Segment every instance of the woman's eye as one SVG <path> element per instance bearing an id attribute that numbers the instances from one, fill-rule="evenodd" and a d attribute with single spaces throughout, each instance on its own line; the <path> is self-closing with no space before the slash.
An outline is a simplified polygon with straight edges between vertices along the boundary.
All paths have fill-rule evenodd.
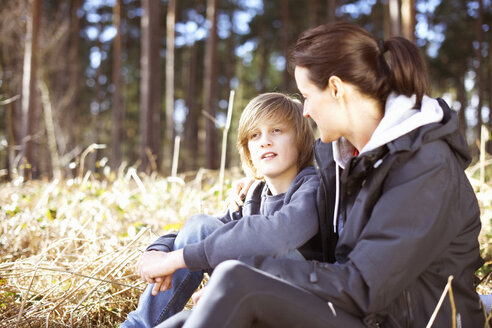
<path id="1" fill-rule="evenodd" d="M 272 130 L 274 131 L 272 132 L 276 133 L 280 133 L 282 130 L 280 128 L 276 128 Z"/>
<path id="2" fill-rule="evenodd" d="M 251 133 L 250 139 L 254 139 L 258 138 L 259 134 L 257 133 L 253 133 L 252 135 Z"/>

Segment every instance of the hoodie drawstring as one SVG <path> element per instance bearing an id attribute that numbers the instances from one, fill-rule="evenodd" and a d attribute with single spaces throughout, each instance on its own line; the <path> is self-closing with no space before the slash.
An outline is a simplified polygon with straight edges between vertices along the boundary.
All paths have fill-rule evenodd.
<path id="1" fill-rule="evenodd" d="M 338 212 L 340 187 L 339 174 L 339 166 L 336 162 L 335 164 L 336 168 L 336 188 L 335 205 L 333 219 L 333 227 L 334 231 L 332 232 L 336 233 L 337 231 L 337 226 Z"/>

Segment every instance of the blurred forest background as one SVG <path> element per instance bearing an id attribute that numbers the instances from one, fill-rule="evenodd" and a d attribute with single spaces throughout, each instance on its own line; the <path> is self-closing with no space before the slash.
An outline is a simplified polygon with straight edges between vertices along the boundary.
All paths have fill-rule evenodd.
<path id="1" fill-rule="evenodd" d="M 492 120 L 490 112 L 492 102 L 492 0 L 288 0 L 0 0 L 0 327 L 117 327 L 136 306 L 138 298 L 146 284 L 135 275 L 134 264 L 146 246 L 162 233 L 179 229 L 188 217 L 198 212 L 212 214 L 223 208 L 224 195 L 231 187 L 231 182 L 243 175 L 235 145 L 237 122 L 246 103 L 260 92 L 275 91 L 297 94 L 295 83 L 285 68 L 285 56 L 301 32 L 322 23 L 339 20 L 354 22 L 370 31 L 379 39 L 401 34 L 416 43 L 427 61 L 432 83 L 432 96 L 444 98 L 459 114 L 461 127 L 476 161 L 466 172 L 475 191 L 481 208 L 482 232 L 478 242 L 485 264 L 476 274 L 482 280 L 476 290 L 482 294 L 492 294 L 492 182 L 492 160 L 485 152 Z"/>
<path id="2" fill-rule="evenodd" d="M 227 167 L 239 165 L 239 159 L 235 147 L 235 133 L 240 112 L 249 99 L 261 92 L 272 91 L 296 93 L 295 80 L 285 70 L 285 55 L 302 31 L 319 24 L 336 20 L 350 21 L 362 26 L 379 38 L 402 35 L 414 41 L 420 48 L 428 63 L 434 96 L 444 97 L 460 115 L 462 128 L 476 156 L 481 124 L 492 125 L 489 113 L 492 102 L 492 57 L 489 50 L 492 45 L 492 1 L 432 0 L 275 0 L 269 1 L 217 0 L 0 0 L 0 175 L 5 181 L 19 175 L 28 178 L 73 177 L 85 150 L 85 169 L 96 173 L 100 167 L 118 168 L 123 162 L 145 172 L 156 171 L 164 175 L 170 175 L 175 137 L 181 137 L 178 172 L 207 168 L 215 170 L 219 166 L 221 142 L 231 90 L 235 90 L 234 107 L 228 145 Z"/>

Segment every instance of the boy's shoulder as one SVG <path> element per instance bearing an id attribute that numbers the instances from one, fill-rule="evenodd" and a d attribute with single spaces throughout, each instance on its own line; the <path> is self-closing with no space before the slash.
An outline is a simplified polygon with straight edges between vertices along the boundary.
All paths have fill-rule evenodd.
<path id="1" fill-rule="evenodd" d="M 319 175 L 317 170 L 314 166 L 310 165 L 299 171 L 297 175 L 294 179 L 292 184 L 294 184 L 299 181 L 302 180 L 319 180 Z"/>
<path id="2" fill-rule="evenodd" d="M 319 185 L 320 179 L 317 169 L 313 166 L 307 166 L 298 173 L 291 184 L 287 194 L 293 194 L 301 189 L 305 190 L 312 189 L 317 189 Z"/>

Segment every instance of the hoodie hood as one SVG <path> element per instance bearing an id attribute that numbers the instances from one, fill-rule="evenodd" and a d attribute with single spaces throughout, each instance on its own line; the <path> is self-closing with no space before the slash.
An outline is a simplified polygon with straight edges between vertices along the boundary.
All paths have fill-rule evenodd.
<path id="1" fill-rule="evenodd" d="M 422 105 L 420 109 L 415 109 L 415 96 L 409 97 L 392 93 L 388 98 L 386 102 L 384 116 L 373 133 L 369 141 L 360 152 L 360 154 L 371 151 L 396 139 L 422 126 L 443 121 L 444 112 L 437 100 L 424 95 L 422 101 Z M 347 163 L 353 155 L 355 148 L 343 137 L 333 142 L 333 150 L 334 158 L 338 165 L 344 168 Z"/>
<path id="2" fill-rule="evenodd" d="M 360 153 L 362 158 L 365 153 L 376 153 L 381 146 L 386 145 L 390 153 L 395 153 L 401 151 L 417 151 L 422 144 L 436 140 L 441 140 L 447 143 L 464 169 L 468 166 L 471 160 L 466 141 L 460 132 L 457 116 L 442 99 L 433 99 L 424 95 L 421 109 L 414 109 L 415 96 L 411 97 L 391 94 L 388 98 L 383 119 L 375 130 L 371 138 Z M 332 143 L 332 150 L 335 167 L 335 203 L 333 217 L 333 231 L 340 232 L 342 227 L 337 227 L 338 217 L 338 210 L 340 177 L 339 168 L 345 169 L 346 165 L 354 158 L 354 152 L 355 148 L 349 141 L 342 137 Z M 319 152 L 329 144 L 316 143 Z M 375 163 L 376 167 L 381 164 L 382 159 Z"/>

